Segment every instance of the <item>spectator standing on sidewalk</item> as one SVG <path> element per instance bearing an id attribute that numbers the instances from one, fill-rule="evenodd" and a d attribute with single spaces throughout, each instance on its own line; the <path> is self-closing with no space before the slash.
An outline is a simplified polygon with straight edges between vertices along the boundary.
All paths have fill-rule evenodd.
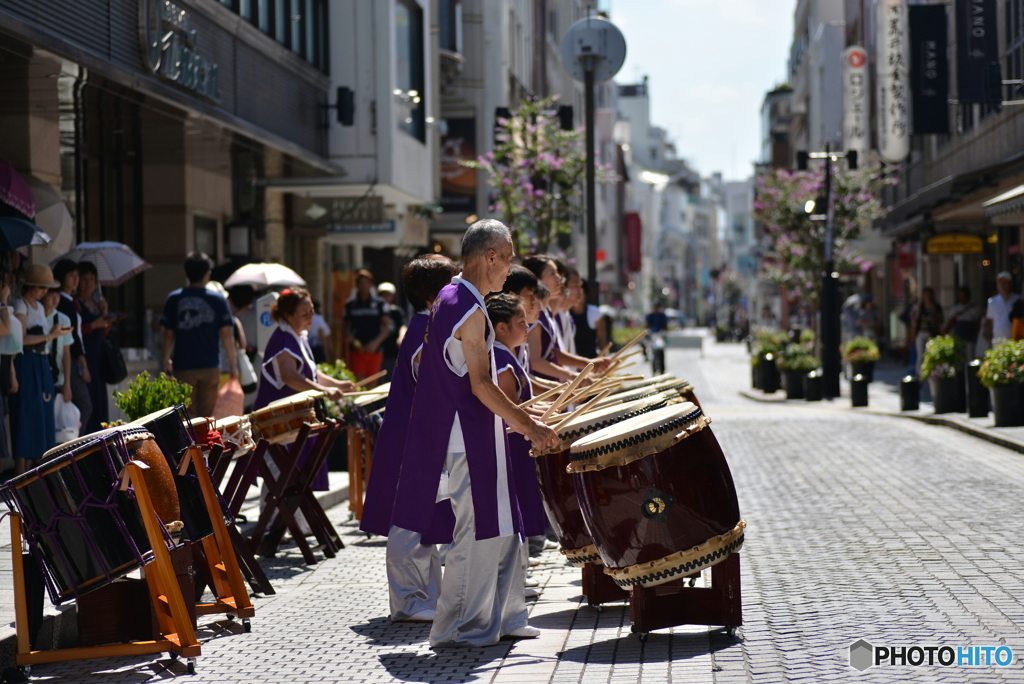
<path id="1" fill-rule="evenodd" d="M 88 434 L 101 430 L 101 423 L 109 421 L 109 395 L 107 386 L 103 378 L 102 363 L 105 339 L 109 333 L 111 325 L 118 319 L 118 315 L 109 313 L 106 300 L 97 293 L 99 284 L 96 266 L 93 262 L 83 261 L 78 264 L 79 270 L 79 284 L 77 290 L 77 303 L 81 320 L 83 347 L 85 353 L 89 378 L 88 385 L 92 408 L 88 423 L 84 423 L 83 434 Z"/>
<path id="2" fill-rule="evenodd" d="M 194 416 L 211 416 L 216 402 L 220 378 L 221 348 L 228 354 L 229 378 L 238 379 L 238 371 L 233 332 L 234 321 L 225 298 L 218 293 L 207 289 L 213 264 L 209 256 L 202 252 L 192 252 L 185 258 L 184 267 L 189 285 L 168 295 L 160 322 L 164 330 L 162 353 L 162 368 L 177 379 L 193 387 L 192 408 Z"/>
<path id="3" fill-rule="evenodd" d="M 72 401 L 79 410 L 83 427 L 88 425 L 91 417 L 92 405 L 89 389 L 90 375 L 82 335 L 82 323 L 78 304 L 74 295 L 79 285 L 79 265 L 70 259 L 61 259 L 54 267 L 54 277 L 61 284 L 60 299 L 56 309 L 69 318 L 72 329 L 72 343 L 70 350 L 72 365 L 70 381 Z"/>
<path id="4" fill-rule="evenodd" d="M 866 295 L 863 299 L 861 306 L 856 316 L 854 336 L 864 336 L 871 340 L 877 344 L 881 325 L 881 320 L 873 299 L 870 295 Z"/>
<path id="5" fill-rule="evenodd" d="M 405 314 L 402 309 L 394 304 L 396 293 L 396 286 L 389 282 L 383 282 L 378 288 L 378 294 L 386 302 L 391 328 L 387 337 L 381 345 L 383 356 L 382 369 L 389 371 L 385 381 L 390 380 L 397 360 L 400 345 L 405 333 L 406 321 Z"/>
<path id="6" fill-rule="evenodd" d="M 19 384 L 18 392 L 12 396 L 11 415 L 16 472 L 20 474 L 35 466 L 44 453 L 55 446 L 54 384 L 48 356 L 50 343 L 61 335 L 70 332 L 70 328 L 62 328 L 60 324 L 47 325 L 42 300 L 51 288 L 60 287 L 48 266 L 34 264 L 28 270 L 23 286 L 22 295 L 14 304 L 14 314 L 20 321 L 25 331 L 23 353 L 15 358 L 15 366 Z"/>
<path id="7" fill-rule="evenodd" d="M 585 357 L 592 358 L 597 357 L 607 342 L 606 328 L 604 317 L 600 309 L 596 305 L 588 304 L 589 286 L 588 282 L 581 279 L 580 284 L 581 296 L 573 305 L 570 310 L 575 326 L 575 347 L 578 354 Z"/>
<path id="8" fill-rule="evenodd" d="M 391 319 L 388 313 L 386 302 L 372 293 L 374 278 L 370 272 L 362 269 L 357 271 L 356 292 L 345 304 L 345 317 L 350 348 L 349 367 L 359 380 L 375 374 L 380 371 L 383 361 L 381 346 L 390 332 Z"/>
<path id="9" fill-rule="evenodd" d="M 331 330 L 329 325 L 320 313 L 321 307 L 319 302 L 314 301 L 314 315 L 312 325 L 308 332 L 308 338 L 313 354 L 314 361 L 319 364 L 333 360 L 333 353 L 329 355 L 328 350 L 330 346 L 330 342 Z"/>
<path id="10" fill-rule="evenodd" d="M 957 338 L 965 353 L 965 358 L 970 359 L 976 358 L 975 345 L 978 336 L 981 313 L 980 307 L 973 303 L 970 288 L 962 286 L 957 289 L 957 303 L 950 309 L 948 317 L 942 329 L 942 334 L 950 334 Z"/>
<path id="11" fill-rule="evenodd" d="M 911 313 L 911 322 L 910 339 L 914 341 L 916 353 L 915 372 L 919 378 L 924 350 L 928 340 L 940 334 L 944 319 L 941 305 L 936 300 L 934 289 L 930 287 L 924 287 L 921 293 L 921 297 Z"/>
<path id="12" fill-rule="evenodd" d="M 1012 292 L 1013 288 L 1013 277 L 1008 271 L 1002 271 L 997 276 L 997 293 L 988 299 L 985 318 L 982 322 L 982 331 L 979 343 L 979 354 L 998 342 L 1011 339 L 1012 333 L 1012 327 L 1010 315 L 1019 296 Z"/>

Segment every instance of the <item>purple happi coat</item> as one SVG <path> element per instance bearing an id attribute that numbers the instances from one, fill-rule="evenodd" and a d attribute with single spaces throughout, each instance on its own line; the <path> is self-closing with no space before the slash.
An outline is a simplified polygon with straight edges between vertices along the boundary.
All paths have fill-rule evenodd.
<path id="1" fill-rule="evenodd" d="M 542 307 L 537 324 L 541 326 L 541 358 L 558 365 L 558 352 L 560 348 L 558 329 L 558 324 L 548 309 Z M 534 372 L 535 375 L 548 380 L 557 381 L 560 379 L 538 372 Z"/>
<path id="2" fill-rule="evenodd" d="M 289 354 L 299 361 L 299 374 L 315 382 L 317 375 L 316 366 L 306 333 L 298 334 L 283 320 L 278 322 L 278 327 L 271 336 L 264 351 L 264 358 L 256 397 L 254 401 L 253 410 L 260 410 L 273 402 L 297 394 L 296 390 L 286 385 L 281 379 L 278 358 L 281 354 Z M 313 481 L 312 486 L 313 491 L 329 491 L 328 465 L 326 459 Z M 300 457 L 299 466 L 303 464 L 311 451 L 313 442 L 308 441 Z"/>
<path id="3" fill-rule="evenodd" d="M 429 316 L 423 312 L 414 315 L 410 321 L 395 364 L 382 423 L 376 439 L 370 478 L 368 484 L 360 526 L 361 530 L 387 537 L 392 524 L 392 511 L 401 470 L 416 382 L 414 358 L 421 348 Z M 444 544 L 451 543 L 455 520 L 450 501 L 446 500 L 436 504 L 431 532 L 423 534 L 423 543 Z"/>
<path id="4" fill-rule="evenodd" d="M 419 375 L 413 402 L 404 457 L 392 519 L 393 525 L 426 535 L 432 529 L 438 488 L 454 426 L 458 419 L 470 475 L 477 540 L 507 536 L 521 532 L 521 521 L 514 490 L 514 480 L 504 422 L 474 396 L 460 341 L 453 335 L 475 311 L 480 310 L 486 323 L 486 342 L 489 349 L 493 346 L 494 332 L 486 313 L 483 297 L 473 285 L 458 276 L 438 294 L 432 307 L 421 356 Z M 496 380 L 493 351 L 490 355 L 492 380 Z"/>
<path id="5" fill-rule="evenodd" d="M 537 536 L 545 534 L 548 521 L 543 505 L 537 477 L 536 460 L 530 456 L 530 444 L 522 434 L 512 433 L 508 437 L 512 463 L 516 496 L 522 519 L 524 536 Z M 514 352 L 500 342 L 495 342 L 494 349 L 495 366 L 498 374 L 510 369 L 516 379 L 519 390 L 519 404 L 528 400 L 533 396 L 527 372 Z"/>

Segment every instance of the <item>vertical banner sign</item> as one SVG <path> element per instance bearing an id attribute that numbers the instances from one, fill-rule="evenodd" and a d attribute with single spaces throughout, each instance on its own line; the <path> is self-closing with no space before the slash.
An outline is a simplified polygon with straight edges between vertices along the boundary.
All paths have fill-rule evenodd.
<path id="1" fill-rule="evenodd" d="M 890 163 L 898 163 L 904 160 L 909 153 L 910 134 L 909 72 L 909 44 L 907 7 L 906 0 L 878 0 L 876 8 L 877 30 L 877 99 L 877 127 L 879 152 L 882 159 Z"/>
<path id="2" fill-rule="evenodd" d="M 948 37 L 946 7 L 942 5 L 916 5 L 909 7 L 911 50 L 911 69 L 913 128 L 913 134 L 948 134 L 950 125 L 948 97 L 949 71 L 947 57 Z"/>
<path id="3" fill-rule="evenodd" d="M 472 161 L 476 159 L 476 120 L 472 118 L 448 118 L 447 123 L 447 130 L 441 139 L 440 165 L 441 185 L 441 205 L 446 212 L 476 213 L 477 171 L 462 165 L 461 161 Z"/>
<path id="4" fill-rule="evenodd" d="M 863 47 L 851 46 L 844 51 L 842 72 L 843 88 L 843 106 L 844 110 L 843 127 L 843 143 L 845 152 L 856 151 L 861 159 L 865 159 L 870 148 L 867 82 L 868 84 L 867 53 Z"/>
<path id="5" fill-rule="evenodd" d="M 629 212 L 624 215 L 625 227 L 626 256 L 627 270 L 631 272 L 637 272 L 641 271 L 642 265 L 642 224 L 639 214 L 634 212 Z"/>
<path id="6" fill-rule="evenodd" d="M 986 67 L 1000 59 L 998 52 L 997 7 L 996 0 L 956 0 L 958 100 L 962 103 L 986 103 L 985 86 Z"/>

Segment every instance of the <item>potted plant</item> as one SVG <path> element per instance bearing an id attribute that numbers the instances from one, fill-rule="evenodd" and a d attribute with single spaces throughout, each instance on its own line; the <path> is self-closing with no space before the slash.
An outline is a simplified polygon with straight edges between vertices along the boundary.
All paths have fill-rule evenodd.
<path id="1" fill-rule="evenodd" d="M 187 405 L 191 402 L 192 386 L 181 382 L 162 372 L 156 379 L 152 377 L 145 371 L 132 380 L 125 392 L 118 391 L 113 394 L 116 405 L 123 411 L 131 422 L 151 414 L 180 404 Z"/>
<path id="2" fill-rule="evenodd" d="M 774 361 L 775 357 L 786 343 L 786 333 L 762 329 L 754 333 L 756 344 L 751 362 L 752 366 L 753 386 L 767 393 L 774 393 L 779 387 L 779 374 Z"/>
<path id="3" fill-rule="evenodd" d="M 851 339 L 843 348 L 844 362 L 851 364 L 851 377 L 858 375 L 864 376 L 869 382 L 873 382 L 873 374 L 874 364 L 880 359 L 880 352 L 878 346 L 869 337 L 858 336 Z"/>
<path id="4" fill-rule="evenodd" d="M 927 341 L 921 364 L 921 377 L 929 381 L 935 413 L 966 412 L 966 390 L 964 380 L 960 373 L 964 361 L 960 346 L 956 338 L 950 335 L 939 335 Z"/>
<path id="5" fill-rule="evenodd" d="M 338 401 L 326 399 L 325 404 L 326 413 L 328 417 L 346 425 L 355 425 L 357 418 L 354 403 L 348 399 Z M 348 471 L 348 438 L 337 438 L 334 443 L 328 455 L 328 469 L 332 471 Z M 317 366 L 318 370 L 328 376 L 338 380 L 356 382 L 356 377 L 346 365 L 343 360 L 339 359 L 333 363 L 322 363 Z"/>
<path id="6" fill-rule="evenodd" d="M 1024 369 L 1024 341 L 1004 341 L 994 346 L 985 353 L 984 359 L 978 372 L 978 376 L 983 386 L 989 388 L 996 427 L 1020 426 L 1024 424 Z"/>
<path id="7" fill-rule="evenodd" d="M 776 364 L 779 370 L 783 375 L 787 399 L 801 399 L 805 398 L 804 387 L 804 378 L 808 373 L 817 369 L 820 365 L 819 361 L 813 354 L 811 348 L 806 345 L 797 343 L 790 343 L 777 355 Z"/>

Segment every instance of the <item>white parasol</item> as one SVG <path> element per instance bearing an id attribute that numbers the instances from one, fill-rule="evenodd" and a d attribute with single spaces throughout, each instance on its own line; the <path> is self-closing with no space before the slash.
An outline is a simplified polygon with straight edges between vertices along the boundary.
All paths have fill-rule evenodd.
<path id="1" fill-rule="evenodd" d="M 76 262 L 89 261 L 96 266 L 100 285 L 107 286 L 117 286 L 152 266 L 140 257 L 129 247 L 122 243 L 110 241 L 102 242 L 84 242 L 52 262 L 65 258 Z"/>
<path id="2" fill-rule="evenodd" d="M 237 270 L 223 283 L 226 288 L 230 288 L 240 285 L 250 285 L 257 289 L 262 289 L 267 287 L 288 286 L 306 286 L 306 281 L 293 270 L 281 264 L 273 263 L 256 263 L 244 265 Z"/>

